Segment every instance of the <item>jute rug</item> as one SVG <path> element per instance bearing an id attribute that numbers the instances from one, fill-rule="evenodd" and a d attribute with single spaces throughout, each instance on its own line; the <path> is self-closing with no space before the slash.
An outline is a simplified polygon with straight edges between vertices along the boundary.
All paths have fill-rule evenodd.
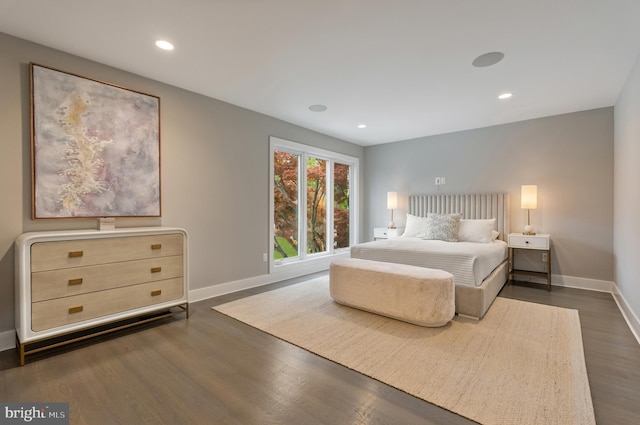
<path id="1" fill-rule="evenodd" d="M 572 424 L 581 425 L 595 424 L 595 420 L 586 370 L 578 311 L 501 298 L 497 298 L 481 322 L 457 317 L 448 325 L 441 328 L 425 328 L 336 304 L 329 296 L 328 277 L 321 277 L 304 282 L 217 306 L 213 309 L 293 344 L 429 402 L 483 424 L 510 425 Z"/>

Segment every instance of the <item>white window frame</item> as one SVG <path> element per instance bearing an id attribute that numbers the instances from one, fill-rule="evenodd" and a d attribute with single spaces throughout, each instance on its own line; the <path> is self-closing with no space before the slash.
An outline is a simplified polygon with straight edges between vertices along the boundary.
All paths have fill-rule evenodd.
<path id="1" fill-rule="evenodd" d="M 337 256 L 345 256 L 358 239 L 358 190 L 359 158 L 314 147 L 271 136 L 270 138 L 269 183 L 269 269 L 271 274 L 278 269 L 299 266 L 304 263 L 325 262 Z M 279 150 L 301 155 L 299 174 L 299 191 L 298 198 L 299 206 L 298 223 L 299 239 L 298 243 L 299 249 L 298 257 L 279 260 L 274 260 L 274 249 L 273 242 L 275 233 L 274 228 L 274 153 Z M 307 244 L 307 199 L 306 192 L 301 188 L 306 188 L 307 176 L 303 165 L 307 163 L 308 157 L 326 160 L 328 170 L 326 184 L 327 188 L 326 193 L 326 213 L 327 233 L 328 237 L 327 250 L 323 252 L 307 254 L 306 250 Z M 349 247 L 343 248 L 335 248 L 332 242 L 334 223 L 333 204 L 334 206 L 333 173 L 335 163 L 343 164 L 350 166 L 349 208 Z"/>

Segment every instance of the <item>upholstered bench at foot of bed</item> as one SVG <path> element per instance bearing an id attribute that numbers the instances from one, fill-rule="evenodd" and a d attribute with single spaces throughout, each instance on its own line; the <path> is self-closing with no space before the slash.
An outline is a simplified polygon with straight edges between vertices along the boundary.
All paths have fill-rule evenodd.
<path id="1" fill-rule="evenodd" d="M 452 274 L 442 270 L 352 258 L 333 261 L 330 267 L 330 294 L 335 301 L 341 304 L 419 325 L 430 327 L 445 326 L 455 315 L 455 287 Z"/>

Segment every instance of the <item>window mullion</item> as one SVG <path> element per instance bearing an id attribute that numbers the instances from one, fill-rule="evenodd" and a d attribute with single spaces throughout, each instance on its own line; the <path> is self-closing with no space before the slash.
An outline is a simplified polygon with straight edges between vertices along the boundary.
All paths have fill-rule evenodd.
<path id="1" fill-rule="evenodd" d="M 299 243 L 299 253 L 301 260 L 307 257 L 307 237 L 308 233 L 307 222 L 307 207 L 308 209 L 307 200 L 307 166 L 308 154 L 304 151 L 301 155 L 301 163 L 299 169 L 300 175 L 299 179 L 300 183 L 298 199 L 299 199 L 298 212 Z"/>
<path id="2" fill-rule="evenodd" d="M 327 251 L 332 254 L 334 251 L 334 178 L 334 159 L 327 159 L 326 180 L 326 187 L 327 185 L 326 194 L 326 231 L 325 229 Z"/>

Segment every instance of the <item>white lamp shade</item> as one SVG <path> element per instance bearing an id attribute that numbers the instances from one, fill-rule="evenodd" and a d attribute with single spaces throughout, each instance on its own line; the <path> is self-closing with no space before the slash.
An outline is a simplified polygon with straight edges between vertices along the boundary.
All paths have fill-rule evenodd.
<path id="1" fill-rule="evenodd" d="M 521 209 L 537 209 L 537 185 L 522 185 L 521 190 Z"/>
<path id="2" fill-rule="evenodd" d="M 396 209 L 398 204 L 397 193 L 398 192 L 388 192 L 387 195 L 387 208 L 390 209 Z"/>

